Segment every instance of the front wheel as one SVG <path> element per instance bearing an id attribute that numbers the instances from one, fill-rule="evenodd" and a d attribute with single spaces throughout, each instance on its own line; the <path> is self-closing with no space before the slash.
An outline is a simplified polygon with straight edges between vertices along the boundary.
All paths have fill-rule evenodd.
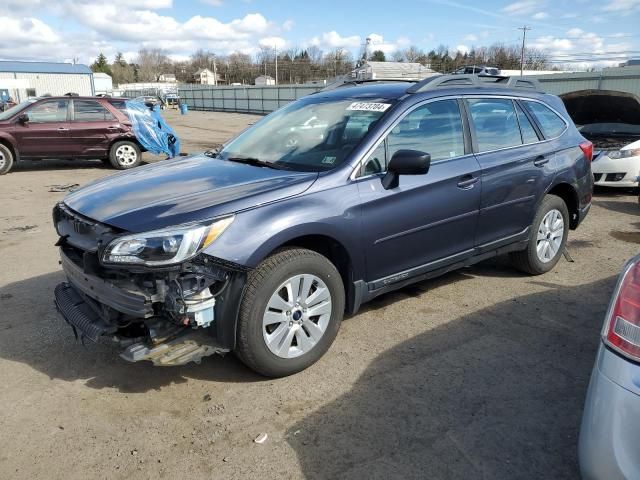
<path id="1" fill-rule="evenodd" d="M 325 257 L 313 251 L 296 248 L 282 250 L 267 258 L 248 276 L 247 285 L 240 309 L 238 328 L 238 342 L 236 353 L 245 364 L 258 373 L 271 377 L 282 377 L 301 371 L 316 362 L 329 348 L 336 336 L 344 313 L 345 297 L 343 282 L 335 266 Z"/>
<path id="2" fill-rule="evenodd" d="M 122 170 L 132 168 L 139 165 L 142 157 L 140 149 L 136 143 L 129 141 L 118 141 L 112 145 L 109 154 L 109 161 L 114 168 Z"/>
<path id="3" fill-rule="evenodd" d="M 515 267 L 529 274 L 538 275 L 548 272 L 557 264 L 565 248 L 569 227 L 569 214 L 566 204 L 560 197 L 553 195 L 546 195 L 540 204 L 532 225 L 527 248 L 521 251 L 511 253 L 510 257 Z"/>

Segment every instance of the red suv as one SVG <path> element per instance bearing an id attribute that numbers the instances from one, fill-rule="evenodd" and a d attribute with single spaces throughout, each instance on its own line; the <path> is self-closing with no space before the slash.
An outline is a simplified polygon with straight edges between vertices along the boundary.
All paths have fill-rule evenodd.
<path id="1" fill-rule="evenodd" d="M 16 161 L 30 159 L 69 159 L 73 158 L 100 159 L 118 169 L 127 169 L 137 166 L 141 161 L 141 153 L 143 149 L 134 136 L 131 122 L 125 112 L 125 100 L 117 98 L 75 97 L 45 97 L 30 99 L 15 106 L 0 114 L 0 175 L 8 172 Z"/>

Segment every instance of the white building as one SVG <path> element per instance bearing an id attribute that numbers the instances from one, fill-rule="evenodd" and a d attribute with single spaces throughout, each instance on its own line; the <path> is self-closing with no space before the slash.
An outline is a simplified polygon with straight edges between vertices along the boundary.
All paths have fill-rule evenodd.
<path id="1" fill-rule="evenodd" d="M 105 73 L 99 72 L 93 72 L 94 90 L 96 95 L 102 94 L 106 94 L 111 95 L 113 92 L 113 88 L 112 77 Z"/>
<path id="2" fill-rule="evenodd" d="M 176 75 L 172 74 L 160 74 L 158 78 L 158 82 L 167 83 L 177 83 Z"/>
<path id="3" fill-rule="evenodd" d="M 256 78 L 254 82 L 255 86 L 268 86 L 275 85 L 276 83 L 274 78 L 268 75 L 261 75 Z"/>
<path id="4" fill-rule="evenodd" d="M 203 85 L 217 85 L 225 82 L 224 81 L 219 74 L 216 74 L 207 68 L 200 68 L 193 74 L 194 82 Z"/>
<path id="5" fill-rule="evenodd" d="M 384 62 L 368 61 L 351 72 L 351 78 L 358 80 L 393 79 L 401 79 L 420 80 L 437 74 L 438 73 L 420 63 L 400 62 Z"/>
<path id="6" fill-rule="evenodd" d="M 0 96 L 9 96 L 18 102 L 25 100 L 30 97 L 41 96 L 47 94 L 54 96 L 63 95 L 67 93 L 74 93 L 85 96 L 95 95 L 93 72 L 85 65 L 65 63 L 6 61 L 0 61 Z"/>

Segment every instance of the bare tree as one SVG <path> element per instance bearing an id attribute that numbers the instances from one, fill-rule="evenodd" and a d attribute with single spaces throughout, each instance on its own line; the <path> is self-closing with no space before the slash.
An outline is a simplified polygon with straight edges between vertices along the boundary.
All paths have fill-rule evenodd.
<path id="1" fill-rule="evenodd" d="M 160 49 L 155 48 L 153 49 L 143 49 L 139 50 L 137 58 L 135 62 L 138 68 L 138 80 L 144 82 L 155 82 L 164 69 L 169 69 L 170 61 L 166 54 Z"/>

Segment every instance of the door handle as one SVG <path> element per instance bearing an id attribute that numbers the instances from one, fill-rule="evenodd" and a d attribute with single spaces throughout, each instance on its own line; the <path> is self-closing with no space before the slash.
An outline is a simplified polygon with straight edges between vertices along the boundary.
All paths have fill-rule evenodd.
<path id="1" fill-rule="evenodd" d="M 121 127 L 115 126 L 110 126 L 106 128 L 109 130 L 116 131 L 122 130 L 119 128 Z"/>
<path id="2" fill-rule="evenodd" d="M 63 133 L 61 132 L 66 132 L 70 130 L 68 128 L 60 127 L 57 129 L 57 131 Z"/>
<path id="3" fill-rule="evenodd" d="M 462 189 L 468 189 L 472 188 L 475 183 L 479 180 L 479 177 L 474 177 L 470 175 L 465 175 L 467 176 L 463 176 L 457 184 L 458 187 Z"/>
<path id="4" fill-rule="evenodd" d="M 549 158 L 547 158 L 543 156 L 539 156 L 533 161 L 534 165 L 538 167 L 542 167 L 543 166 L 549 162 Z"/>

